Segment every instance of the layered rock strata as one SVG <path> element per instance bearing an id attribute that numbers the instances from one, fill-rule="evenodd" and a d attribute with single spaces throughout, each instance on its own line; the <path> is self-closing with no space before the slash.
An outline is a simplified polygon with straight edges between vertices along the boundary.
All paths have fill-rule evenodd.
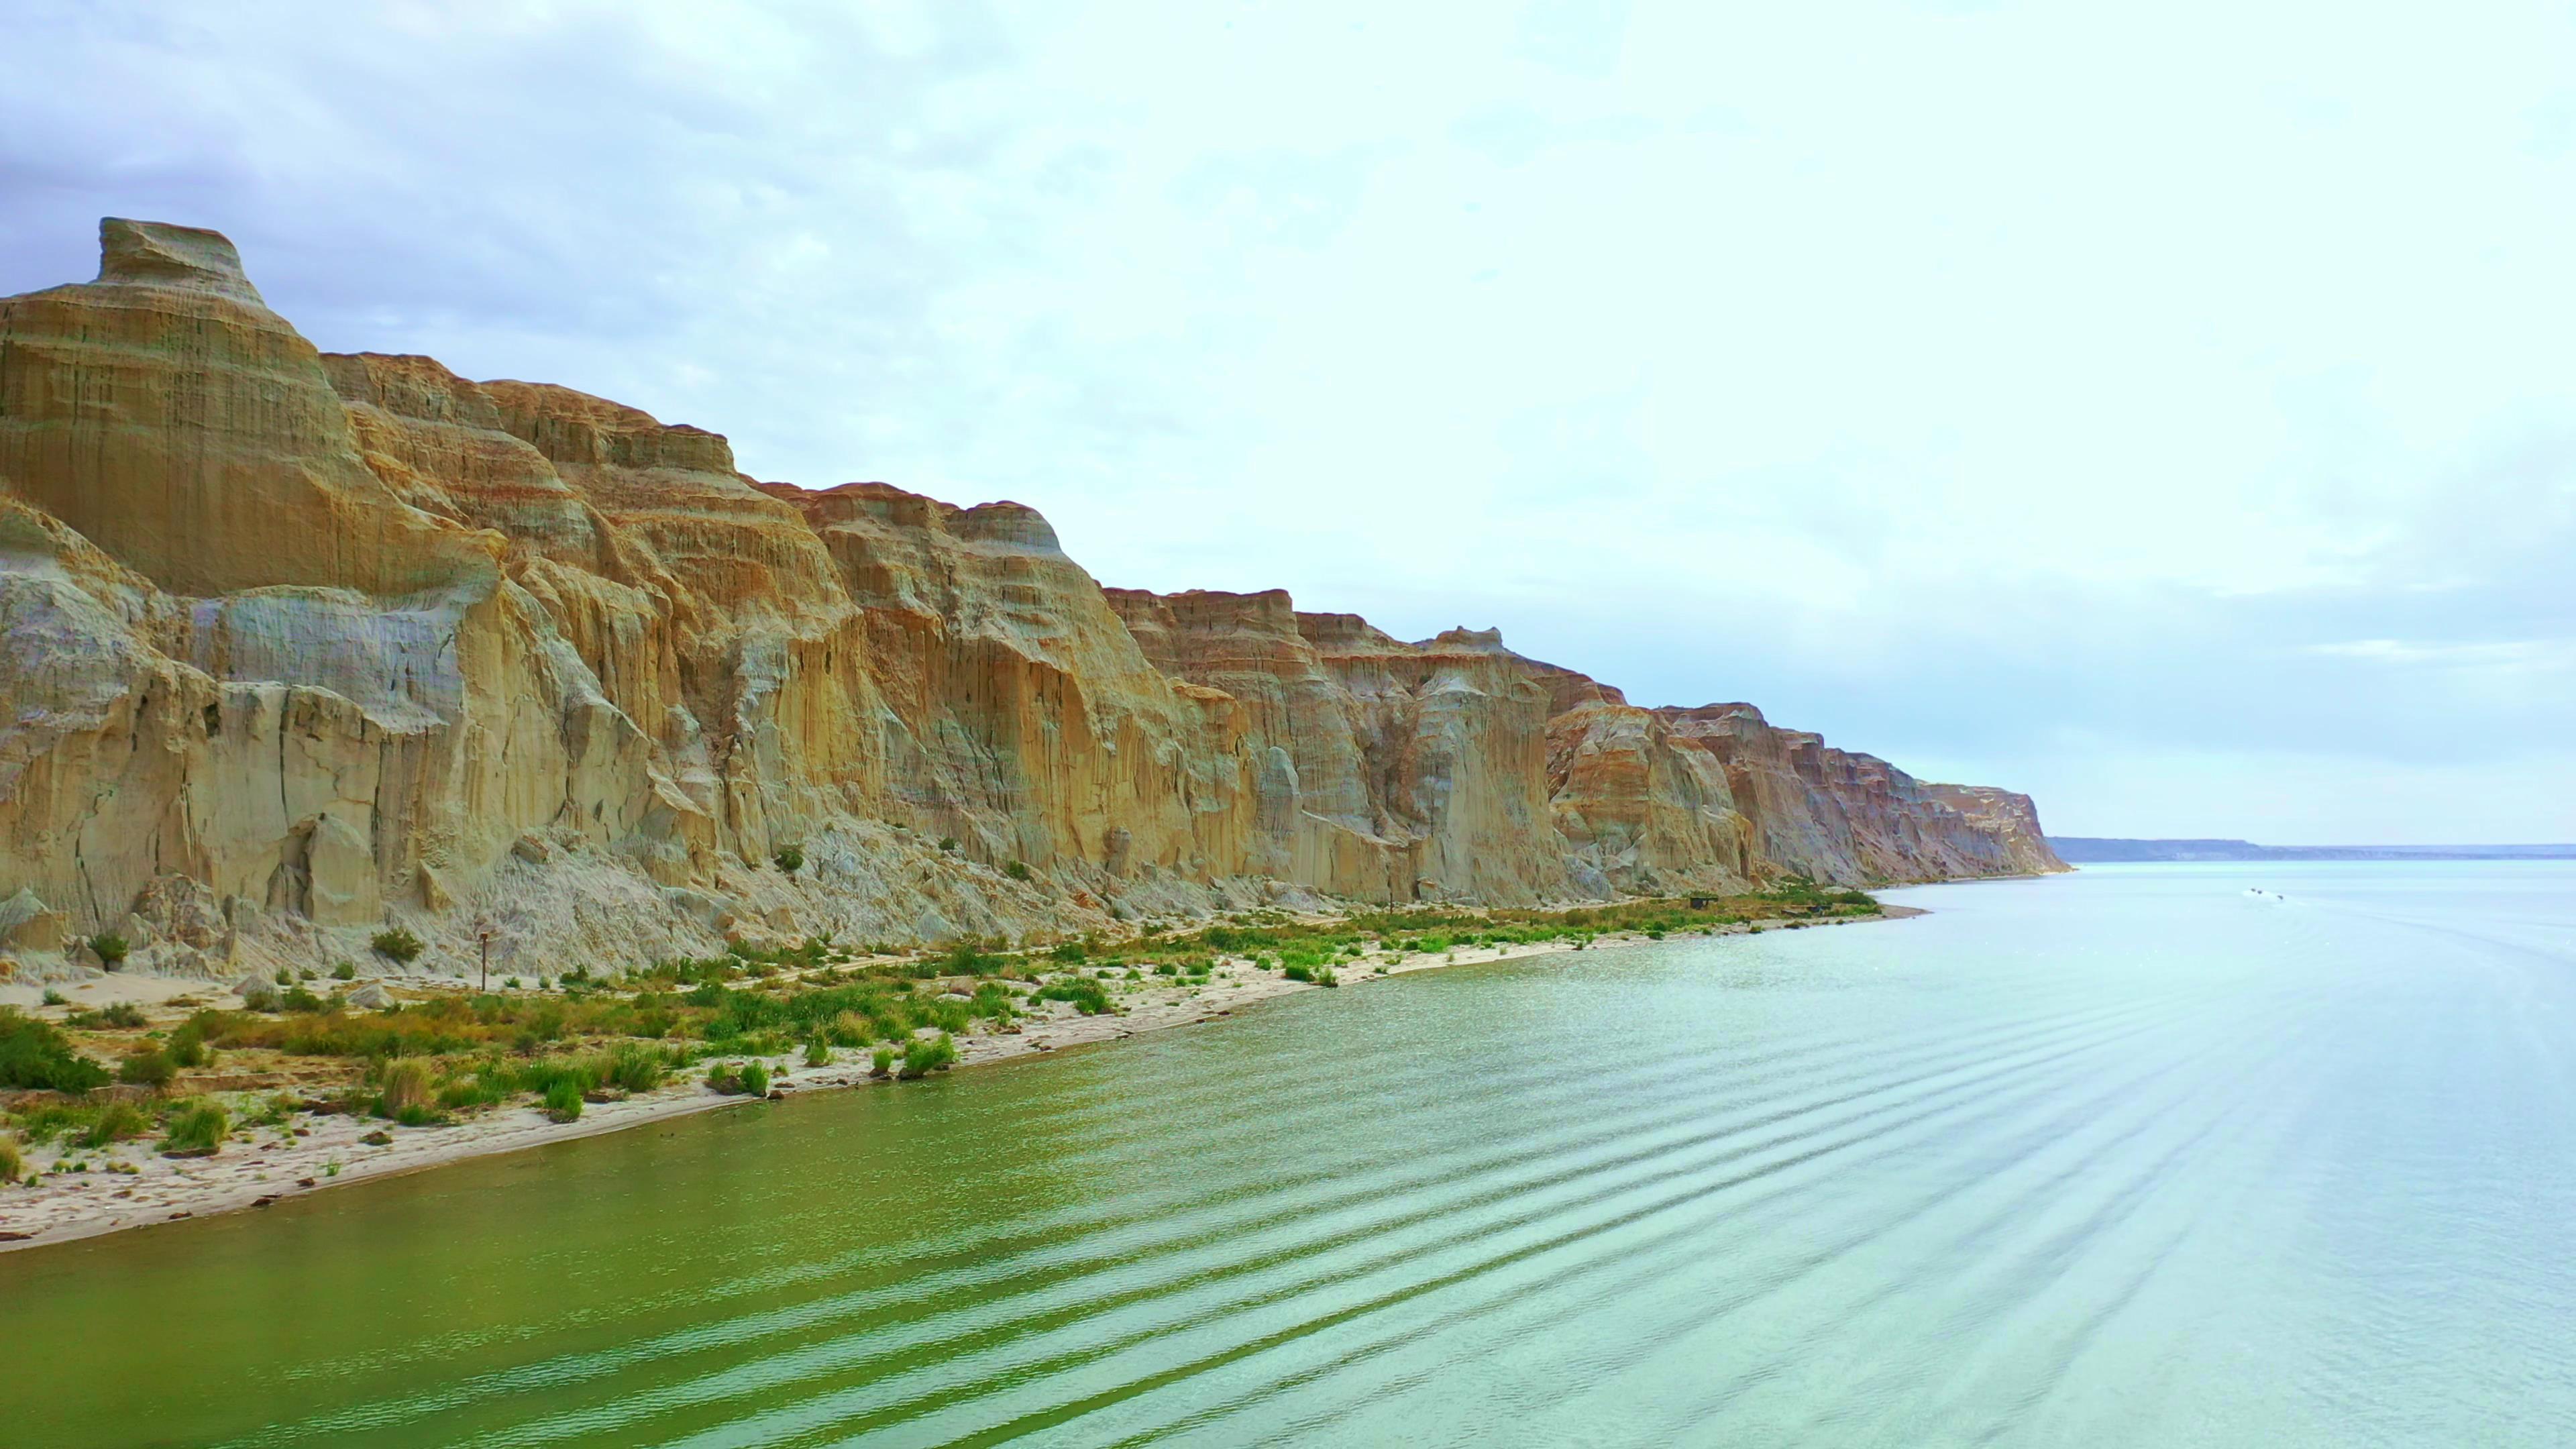
<path id="1" fill-rule="evenodd" d="M 1886 763 L 1770 726 L 1748 705 L 1644 710 L 1588 677 L 1514 655 L 1489 631 L 1401 642 L 1348 615 L 1297 612 L 1287 595 L 1105 590 L 1063 553 L 1043 517 L 1014 502 L 958 508 L 873 482 L 812 491 L 741 475 L 723 437 L 554 385 L 466 381 L 426 357 L 323 355 L 267 306 L 220 235 L 110 219 L 98 278 L 0 301 L 0 947 L 25 975 L 65 967 L 95 933 L 125 935 L 139 968 L 210 974 L 363 954 L 372 932 L 401 923 L 433 943 L 424 968 L 455 968 L 487 931 L 522 970 L 717 948 L 725 939 L 819 932 L 898 943 L 1075 932 L 1123 916 L 1286 901 L 1539 903 L 1678 889 L 1729 890 L 1791 874 L 1848 883 L 2058 870 L 2025 796 L 1917 782 Z"/>

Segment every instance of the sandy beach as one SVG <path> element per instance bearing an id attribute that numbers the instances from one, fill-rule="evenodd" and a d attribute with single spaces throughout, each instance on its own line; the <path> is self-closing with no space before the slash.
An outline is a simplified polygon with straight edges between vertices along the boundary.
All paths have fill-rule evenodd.
<path id="1" fill-rule="evenodd" d="M 36 1187 L 0 1187 L 0 1252 L 35 1247 L 189 1218 L 265 1206 L 282 1198 L 487 1155 L 611 1132 L 697 1112 L 755 1104 L 744 1096 L 720 1094 L 693 1078 L 651 1092 L 587 1105 L 577 1121 L 558 1123 L 533 1106 L 497 1107 L 446 1125 L 407 1128 L 370 1117 L 296 1113 L 285 1126 L 246 1126 L 212 1158 L 168 1158 L 140 1140 L 69 1154 L 90 1164 L 87 1172 L 47 1172 L 64 1153 L 60 1146 L 27 1149 L 28 1170 L 42 1174 Z M 958 1036 L 959 1068 L 981 1067 L 1177 1027 L 1216 1022 L 1263 1001 L 1324 988 L 1235 960 L 1233 974 L 1199 987 L 1149 986 L 1124 998 L 1117 1014 L 1081 1015 L 1067 1002 L 1033 1002 L 1016 1028 Z M 1586 948 L 1561 941 L 1407 955 L 1345 970 L 1340 986 L 1351 989 L 1416 971 L 1641 943 L 1641 934 L 1596 937 Z M 906 1085 L 870 1076 L 866 1053 L 849 1049 L 826 1066 L 807 1066 L 794 1054 L 768 1058 L 775 1096 L 853 1087 Z M 66 992 L 77 1006 L 98 1007 L 120 1000 L 155 1006 L 210 994 L 208 983 L 111 974 Z M 1713 928 L 1712 935 L 1904 918 L 1923 911 L 1888 905 L 1882 915 L 1800 923 L 1734 924 Z M 257 1091 L 283 1084 L 244 1082 L 239 1089 Z"/>

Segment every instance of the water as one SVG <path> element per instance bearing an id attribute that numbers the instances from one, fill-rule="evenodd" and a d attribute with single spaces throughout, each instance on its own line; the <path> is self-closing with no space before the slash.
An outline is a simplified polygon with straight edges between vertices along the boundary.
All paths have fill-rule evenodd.
<path id="1" fill-rule="evenodd" d="M 726 1112 L 204 1220 L 0 1258 L 0 1442 L 34 1445 L 1508 1444 L 2563 1445 L 2576 1439 L 2576 863 L 2096 867 L 2077 877 L 1896 892 L 1938 914 L 1905 922 L 1654 946 L 1436 973 L 1272 1004 L 1226 1022 L 927 1083 Z"/>

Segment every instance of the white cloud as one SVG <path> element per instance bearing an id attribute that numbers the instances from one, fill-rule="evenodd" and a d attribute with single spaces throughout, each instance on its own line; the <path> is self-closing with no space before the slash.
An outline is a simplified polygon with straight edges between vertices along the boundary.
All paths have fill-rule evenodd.
<path id="1" fill-rule="evenodd" d="M 2419 643 L 2388 639 L 2365 639 L 2310 645 L 2307 653 L 2407 667 L 2426 666 L 2522 672 L 2576 669 L 2576 640 L 2533 640 L 2439 643 Z"/>

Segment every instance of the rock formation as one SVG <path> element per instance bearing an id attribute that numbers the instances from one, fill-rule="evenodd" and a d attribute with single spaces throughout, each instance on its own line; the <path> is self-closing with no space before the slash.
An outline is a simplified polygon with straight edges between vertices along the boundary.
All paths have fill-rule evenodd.
<path id="1" fill-rule="evenodd" d="M 1794 873 L 1852 883 L 2060 869 L 2024 796 L 1934 784 L 1766 723 L 1750 705 L 1644 710 L 1588 677 L 1517 656 L 1488 631 L 1403 643 L 1348 615 L 1297 612 L 1286 595 L 1103 590 L 1021 504 L 957 508 L 874 482 L 813 491 L 742 476 L 724 438 L 554 385 L 465 381 L 426 357 L 323 355 L 266 305 L 224 237 L 190 228 L 108 219 L 99 278 L 0 301 L 0 950 L 37 972 L 101 930 L 126 936 L 137 968 L 209 975 L 364 954 L 372 932 L 400 923 L 432 943 L 424 969 L 457 969 L 487 931 L 520 972 L 716 949 L 726 938 L 818 933 L 901 943 L 1078 931 L 1120 916 L 1285 900 L 1549 902 L 1678 889 L 1732 889 Z"/>

